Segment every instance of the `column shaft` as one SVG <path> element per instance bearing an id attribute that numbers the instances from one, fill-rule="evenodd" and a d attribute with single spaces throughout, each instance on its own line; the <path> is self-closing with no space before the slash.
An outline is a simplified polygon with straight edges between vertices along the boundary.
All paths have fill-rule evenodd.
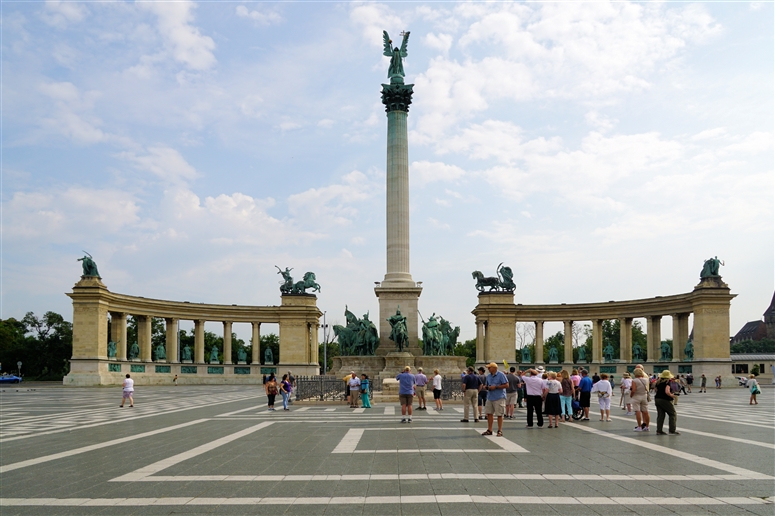
<path id="1" fill-rule="evenodd" d="M 477 333 L 476 334 L 476 362 L 480 363 L 484 362 L 484 321 L 477 321 L 476 326 Z"/>
<path id="2" fill-rule="evenodd" d="M 673 342 L 672 355 L 673 361 L 682 361 L 685 357 L 685 347 L 688 340 L 688 314 L 672 314 L 673 324 Z"/>
<path id="3" fill-rule="evenodd" d="M 564 321 L 564 360 L 563 360 L 565 364 L 573 364 L 573 342 L 572 327 L 573 321 Z"/>
<path id="4" fill-rule="evenodd" d="M 223 352 L 224 356 L 223 363 L 226 364 L 232 364 L 232 322 L 228 321 L 224 321 L 223 324 L 224 329 L 223 330 Z"/>
<path id="5" fill-rule="evenodd" d="M 194 363 L 201 364 L 205 363 L 204 336 L 204 328 L 205 320 L 195 320 L 194 323 L 195 336 L 194 357 Z"/>
<path id="6" fill-rule="evenodd" d="M 544 321 L 535 321 L 535 345 L 534 347 L 535 351 L 535 355 L 533 358 L 533 364 L 544 364 Z"/>
<path id="7" fill-rule="evenodd" d="M 628 363 L 632 361 L 632 326 L 633 318 L 619 318 L 620 326 L 620 359 Z"/>
<path id="8" fill-rule="evenodd" d="M 387 145 L 387 189 L 386 193 L 387 213 L 386 227 L 387 233 L 387 271 L 384 280 L 388 282 L 396 281 L 413 283 L 410 272 L 410 247 L 408 154 L 407 119 L 408 113 L 400 110 L 394 110 L 387 113 L 388 122 Z"/>
<path id="9" fill-rule="evenodd" d="M 166 326 L 165 329 L 165 342 L 166 360 L 170 363 L 179 363 L 178 350 L 178 319 L 170 318 L 166 318 L 165 321 Z"/>
<path id="10" fill-rule="evenodd" d="M 120 361 L 126 361 L 127 357 L 127 314 L 123 313 L 111 312 L 111 340 L 117 343 L 116 359 Z"/>
<path id="11" fill-rule="evenodd" d="M 138 343 L 140 350 L 140 360 L 144 362 L 148 362 L 152 361 L 151 338 L 152 338 L 151 317 L 149 316 L 136 316 L 137 323 Z"/>
<path id="12" fill-rule="evenodd" d="M 252 322 L 252 352 L 251 363 L 254 365 L 259 365 L 260 363 L 259 352 L 260 354 L 260 323 L 256 322 Z"/>
<path id="13" fill-rule="evenodd" d="M 599 364 L 602 362 L 602 326 L 603 320 L 597 319 L 592 321 L 592 363 Z"/>
<path id="14" fill-rule="evenodd" d="M 648 362 L 659 362 L 661 358 L 661 322 L 662 316 L 649 316 L 647 319 L 647 331 L 648 353 Z"/>

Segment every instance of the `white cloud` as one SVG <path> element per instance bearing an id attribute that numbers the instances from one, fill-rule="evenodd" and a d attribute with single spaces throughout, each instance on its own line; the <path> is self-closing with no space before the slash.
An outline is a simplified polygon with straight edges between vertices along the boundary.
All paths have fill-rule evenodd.
<path id="1" fill-rule="evenodd" d="M 329 128 L 333 126 L 335 122 L 333 121 L 335 120 L 327 119 L 323 119 L 319 121 L 318 120 L 317 126 L 323 128 Z"/>
<path id="2" fill-rule="evenodd" d="M 444 33 L 441 33 L 437 35 L 431 32 L 425 36 L 423 42 L 429 47 L 438 50 L 443 54 L 447 54 L 451 47 L 453 39 L 452 35 Z"/>
<path id="3" fill-rule="evenodd" d="M 596 111 L 591 111 L 585 114 L 585 120 L 589 126 L 598 131 L 603 132 L 613 129 L 618 122 L 618 120 L 609 118 L 608 116 L 602 115 Z"/>
<path id="4" fill-rule="evenodd" d="M 46 0 L 44 9 L 41 13 L 41 17 L 46 24 L 60 29 L 64 29 L 70 24 L 75 24 L 83 20 L 89 13 L 86 7 L 81 4 L 73 2 L 65 2 L 58 0 Z"/>
<path id="5" fill-rule="evenodd" d="M 197 5 L 190 1 L 179 1 L 177 2 L 149 2 L 137 4 L 140 8 L 153 12 L 158 18 L 158 29 L 159 33 L 165 41 L 169 51 L 175 60 L 182 63 L 192 70 L 201 71 L 212 68 L 217 62 L 213 52 L 216 46 L 212 38 L 202 35 L 199 29 L 192 25 L 194 18 L 193 11 Z"/>
<path id="6" fill-rule="evenodd" d="M 257 10 L 250 10 L 244 5 L 236 6 L 236 14 L 240 17 L 249 19 L 261 25 L 268 25 L 281 22 L 282 18 L 276 11 L 270 11 L 264 12 Z"/>
<path id="7" fill-rule="evenodd" d="M 363 38 L 372 47 L 383 48 L 383 30 L 387 30 L 388 33 L 395 32 L 390 38 L 395 40 L 398 38 L 398 34 L 404 27 L 404 23 L 401 18 L 397 15 L 387 6 L 383 4 L 371 3 L 366 4 L 355 4 L 355 6 L 350 12 L 350 20 L 357 26 L 361 27 Z"/>
<path id="8" fill-rule="evenodd" d="M 441 162 L 415 161 L 410 166 L 410 175 L 412 183 L 418 186 L 423 186 L 431 182 L 444 181 L 454 181 L 464 176 L 466 172 L 459 167 Z"/>
<path id="9" fill-rule="evenodd" d="M 313 188 L 298 194 L 291 195 L 288 199 L 289 210 L 291 214 L 310 223 L 318 225 L 322 224 L 351 225 L 360 212 L 357 206 L 373 198 L 380 189 L 380 185 L 361 172 L 356 170 L 344 176 L 341 183 L 318 188 Z"/>
<path id="10" fill-rule="evenodd" d="M 139 168 L 149 171 L 165 181 L 172 183 L 177 183 L 183 181 L 189 181 L 195 179 L 198 175 L 197 171 L 188 163 L 178 151 L 169 147 L 158 146 L 148 148 L 146 154 L 139 154 L 129 151 L 120 153 L 119 157 L 133 163 Z"/>

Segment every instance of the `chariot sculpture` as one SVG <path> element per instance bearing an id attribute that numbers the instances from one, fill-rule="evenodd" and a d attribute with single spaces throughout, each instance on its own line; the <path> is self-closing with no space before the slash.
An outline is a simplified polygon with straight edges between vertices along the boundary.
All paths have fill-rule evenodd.
<path id="1" fill-rule="evenodd" d="M 284 271 L 277 266 L 278 272 L 283 278 L 283 281 L 280 285 L 280 290 L 283 295 L 288 294 L 306 294 L 306 289 L 312 289 L 315 291 L 320 292 L 320 285 L 316 282 L 316 278 L 314 272 L 306 272 L 303 277 L 303 280 L 295 283 L 290 273 L 294 269 L 286 267 Z"/>
<path id="2" fill-rule="evenodd" d="M 513 280 L 513 272 L 511 268 L 500 263 L 497 268 L 495 277 L 485 277 L 482 272 L 477 270 L 472 273 L 472 277 L 476 280 L 476 289 L 483 293 L 488 286 L 490 291 L 512 292 L 516 289 L 516 285 Z"/>

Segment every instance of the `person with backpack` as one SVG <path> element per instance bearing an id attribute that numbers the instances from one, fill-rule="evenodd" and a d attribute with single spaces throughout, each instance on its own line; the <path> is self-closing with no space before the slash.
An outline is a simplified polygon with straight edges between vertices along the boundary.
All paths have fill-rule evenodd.
<path id="1" fill-rule="evenodd" d="M 761 394 L 761 390 L 757 380 L 754 374 L 749 375 L 748 385 L 750 389 L 750 393 L 751 393 L 749 401 L 749 405 L 754 404 L 758 405 L 758 402 L 756 398 L 757 394 Z"/>
<path id="2" fill-rule="evenodd" d="M 273 411 L 275 410 L 274 406 L 275 398 L 278 393 L 278 385 L 274 373 L 271 373 L 264 385 L 267 397 L 268 411 Z"/>
<path id="3" fill-rule="evenodd" d="M 677 415 L 675 407 L 675 400 L 677 400 L 677 395 L 671 386 L 671 382 L 674 378 L 669 370 L 664 370 L 659 376 L 656 386 L 655 403 L 657 410 L 657 435 L 668 435 L 662 430 L 666 414 L 669 418 L 669 435 L 681 435 L 676 429 L 677 423 Z"/>
<path id="4" fill-rule="evenodd" d="M 648 378 L 643 369 L 637 366 L 632 373 L 634 377 L 632 382 L 630 394 L 631 403 L 635 413 L 637 425 L 633 430 L 637 432 L 649 431 L 650 417 L 648 410 L 648 402 L 651 401 L 650 396 L 650 387 Z"/>

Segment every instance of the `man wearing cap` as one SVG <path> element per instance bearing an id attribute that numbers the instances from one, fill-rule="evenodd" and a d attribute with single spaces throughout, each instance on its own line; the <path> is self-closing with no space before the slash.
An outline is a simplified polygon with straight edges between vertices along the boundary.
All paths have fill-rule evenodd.
<path id="1" fill-rule="evenodd" d="M 402 416 L 401 423 L 412 423 L 412 412 L 413 398 L 415 391 L 415 376 L 411 372 L 411 366 L 405 366 L 404 371 L 396 376 L 396 378 L 399 382 L 399 399 L 401 404 Z M 408 421 L 406 417 L 408 412 Z"/>
<path id="2" fill-rule="evenodd" d="M 477 400 L 478 394 L 481 384 L 479 377 L 476 375 L 473 367 L 469 367 L 466 374 L 462 380 L 463 399 L 464 409 L 464 417 L 460 422 L 469 422 L 469 406 L 473 410 L 474 422 L 478 422 L 477 414 Z"/>
<path id="3" fill-rule="evenodd" d="M 527 416 L 527 428 L 533 428 L 533 413 L 537 413 L 537 425 L 540 429 L 543 425 L 542 402 L 544 397 L 548 391 L 546 384 L 538 370 L 534 369 L 529 369 L 523 378 L 526 388 Z"/>
<path id="4" fill-rule="evenodd" d="M 422 368 L 418 368 L 418 374 L 415 375 L 415 392 L 418 402 L 418 406 L 417 410 L 427 410 L 426 405 L 425 396 L 426 390 L 426 386 L 428 382 L 426 375 L 424 375 Z"/>
<path id="5" fill-rule="evenodd" d="M 487 399 L 485 407 L 485 412 L 487 416 L 488 429 L 481 434 L 487 436 L 492 435 L 494 417 L 497 417 L 498 427 L 497 436 L 502 437 L 503 416 L 505 412 L 506 396 L 506 389 L 508 386 L 508 381 L 505 374 L 498 369 L 497 363 L 491 362 L 487 367 L 489 371 L 485 381 L 485 389 L 487 392 Z"/>

